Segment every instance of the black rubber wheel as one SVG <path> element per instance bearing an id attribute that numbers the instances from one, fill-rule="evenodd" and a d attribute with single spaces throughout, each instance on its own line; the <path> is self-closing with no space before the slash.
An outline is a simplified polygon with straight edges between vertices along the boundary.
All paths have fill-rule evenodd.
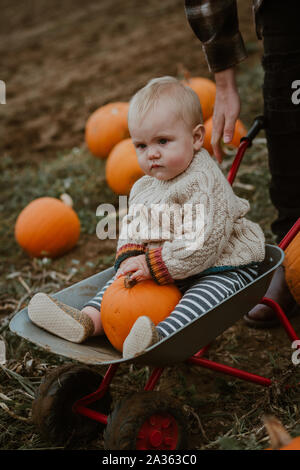
<path id="1" fill-rule="evenodd" d="M 102 376 L 98 373 L 88 367 L 77 365 L 69 364 L 57 368 L 46 375 L 38 390 L 37 398 L 34 400 L 32 408 L 32 418 L 44 439 L 60 444 L 79 439 L 84 440 L 90 439 L 97 436 L 97 433 L 101 430 L 102 424 L 89 418 L 73 412 L 72 407 L 75 402 L 81 398 L 97 390 L 102 380 Z M 111 397 L 108 390 L 105 395 L 99 400 L 88 407 L 99 412 L 106 414 L 110 413 Z"/>
<path id="2" fill-rule="evenodd" d="M 188 425 L 180 403 L 175 398 L 159 392 L 149 391 L 143 391 L 126 398 L 120 401 L 108 418 L 108 423 L 104 433 L 104 443 L 105 449 L 112 450 L 165 450 L 188 449 Z"/>

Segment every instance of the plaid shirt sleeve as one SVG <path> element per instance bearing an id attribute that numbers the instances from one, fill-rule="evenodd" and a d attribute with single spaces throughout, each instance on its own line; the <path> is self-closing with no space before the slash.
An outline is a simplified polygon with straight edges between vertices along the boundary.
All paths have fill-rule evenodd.
<path id="1" fill-rule="evenodd" d="M 226 69 L 232 67 L 246 58 L 247 54 L 241 34 L 239 30 L 236 0 L 185 0 L 185 9 L 187 18 L 191 27 L 196 35 L 202 43 L 202 45 L 210 71 L 215 73 Z"/>

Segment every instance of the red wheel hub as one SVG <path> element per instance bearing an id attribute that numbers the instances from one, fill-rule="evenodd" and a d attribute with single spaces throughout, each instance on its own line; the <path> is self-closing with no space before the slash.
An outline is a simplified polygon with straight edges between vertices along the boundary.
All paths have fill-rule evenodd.
<path id="1" fill-rule="evenodd" d="M 178 426 L 175 419 L 172 415 L 165 413 L 160 414 L 156 414 L 149 417 L 143 424 L 140 429 L 137 439 L 136 450 L 171 450 L 176 449 L 178 438 Z"/>

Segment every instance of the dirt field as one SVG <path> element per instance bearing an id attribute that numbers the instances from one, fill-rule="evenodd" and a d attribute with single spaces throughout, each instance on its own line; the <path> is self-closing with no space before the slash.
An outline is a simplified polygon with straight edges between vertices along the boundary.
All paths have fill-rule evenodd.
<path id="1" fill-rule="evenodd" d="M 0 154 L 7 153 L 19 163 L 27 163 L 54 156 L 56 151 L 82 145 L 85 121 L 93 110 L 109 101 L 122 100 L 127 101 L 136 90 L 151 78 L 165 74 L 176 75 L 180 64 L 184 65 L 194 75 L 210 76 L 199 43 L 188 25 L 181 0 L 152 0 L 148 2 L 116 0 L 112 3 L 106 0 L 88 0 L 83 3 L 77 0 L 42 0 L 21 4 L 16 1 L 1 0 L 1 37 L 0 52 L 1 56 L 0 77 L 7 85 L 7 105 L 0 107 L 2 135 L 0 145 Z M 250 5 L 241 9 L 241 22 L 246 42 L 255 41 Z"/>
<path id="2" fill-rule="evenodd" d="M 182 0 L 117 0 L 113 2 L 106 0 L 36 0 L 22 3 L 15 0 L 0 0 L 0 79 L 5 81 L 7 88 L 6 105 L 0 105 L 0 154 L 1 168 L 0 281 L 0 333 L 7 346 L 7 364 L 0 369 L 0 410 L 0 449 L 26 449 L 55 448 L 54 444 L 40 439 L 30 420 L 32 399 L 46 369 L 62 364 L 65 360 L 44 352 L 11 334 L 6 321 L 26 304 L 35 291 L 54 292 L 113 264 L 116 241 L 99 242 L 95 234 L 95 208 L 102 202 L 117 202 L 116 196 L 104 185 L 104 163 L 90 156 L 84 144 L 84 129 L 87 118 L 98 107 L 111 101 L 127 101 L 136 90 L 151 78 L 162 75 L 176 75 L 182 65 L 193 75 L 211 77 L 198 41 L 186 21 Z M 296 434 L 299 426 L 299 392 L 292 388 L 288 393 L 276 384 L 268 390 L 181 364 L 164 372 L 159 389 L 181 398 L 191 422 L 191 449 L 265 448 L 268 440 L 260 418 L 265 411 L 279 416 L 292 433 Z M 18 213 L 31 199 L 48 194 L 56 197 L 67 188 L 71 193 L 83 227 L 80 242 L 72 252 L 54 262 L 30 260 L 14 242 L 13 228 Z M 276 375 L 279 384 L 297 384 L 299 371 L 291 366 L 289 342 L 281 331 L 248 331 L 242 320 L 215 341 L 208 358 L 272 377 Z M 256 41 L 250 3 L 239 0 L 240 25 L 249 54 L 249 59 L 238 67 L 238 76 L 243 104 L 241 117 L 248 126 L 262 107 L 260 90 L 262 75 L 260 64 L 261 44 Z M 269 223 L 275 216 L 268 197 L 268 175 L 265 144 L 251 149 L 238 180 L 242 189 L 252 184 L 256 190 L 245 194 L 251 201 L 251 218 L 262 224 L 268 241 L 273 241 Z M 120 368 L 112 389 L 114 399 L 138 390 L 149 373 L 149 368 L 138 369 L 126 366 Z M 67 448 L 104 449 L 101 435 L 93 443 L 76 445 L 69 443 Z M 299 318 L 294 325 L 300 327 Z"/>

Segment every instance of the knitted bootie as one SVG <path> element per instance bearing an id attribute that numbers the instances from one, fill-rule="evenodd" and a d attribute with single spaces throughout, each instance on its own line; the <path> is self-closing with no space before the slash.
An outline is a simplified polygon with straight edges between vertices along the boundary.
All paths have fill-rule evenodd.
<path id="1" fill-rule="evenodd" d="M 54 298 L 44 293 L 36 293 L 28 305 L 28 314 L 31 321 L 38 326 L 60 337 L 72 342 L 79 343 L 83 342 L 88 337 L 92 335 L 94 331 L 94 324 L 92 320 L 88 315 L 73 307 L 66 305 Z"/>
<path id="2" fill-rule="evenodd" d="M 140 316 L 135 322 L 130 331 L 123 344 L 123 358 L 127 359 L 133 357 L 137 356 L 143 353 L 147 348 L 156 343 L 161 339 L 157 330 L 154 324 L 150 318 L 146 316 Z"/>

